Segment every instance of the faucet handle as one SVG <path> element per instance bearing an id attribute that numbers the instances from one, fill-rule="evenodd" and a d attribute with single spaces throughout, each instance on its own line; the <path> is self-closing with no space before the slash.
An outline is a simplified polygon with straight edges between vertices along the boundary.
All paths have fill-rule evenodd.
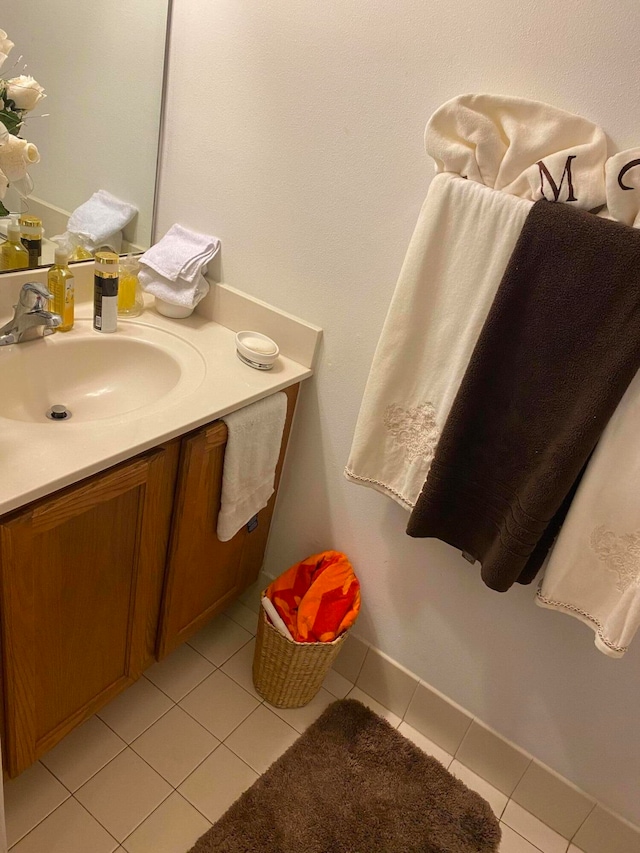
<path id="1" fill-rule="evenodd" d="M 32 310 L 42 310 L 47 308 L 49 300 L 53 299 L 53 296 L 45 285 L 38 282 L 27 282 L 22 286 L 20 296 L 20 301 L 23 306 Z M 34 294 L 33 298 L 30 294 Z"/>

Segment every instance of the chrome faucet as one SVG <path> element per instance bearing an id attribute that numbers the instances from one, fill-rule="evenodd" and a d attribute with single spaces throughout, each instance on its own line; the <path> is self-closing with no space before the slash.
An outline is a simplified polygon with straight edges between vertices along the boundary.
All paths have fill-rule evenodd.
<path id="1" fill-rule="evenodd" d="M 14 317 L 0 329 L 0 346 L 18 343 L 51 334 L 62 322 L 61 316 L 48 310 L 48 305 L 53 296 L 44 285 L 36 282 L 26 282 L 21 289 L 18 303 L 14 307 Z"/>

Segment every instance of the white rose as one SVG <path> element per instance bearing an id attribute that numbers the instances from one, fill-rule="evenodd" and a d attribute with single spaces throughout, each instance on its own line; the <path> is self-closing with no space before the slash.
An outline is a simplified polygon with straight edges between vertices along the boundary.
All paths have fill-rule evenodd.
<path id="1" fill-rule="evenodd" d="M 40 161 L 39 151 L 34 144 L 13 135 L 7 135 L 0 144 L 0 170 L 9 182 L 19 181 L 27 175 L 27 167 Z"/>
<path id="2" fill-rule="evenodd" d="M 18 110 L 28 111 L 33 109 L 36 105 L 44 96 L 44 90 L 32 76 L 21 75 L 11 79 L 6 82 L 6 97 L 14 102 Z"/>
<path id="3" fill-rule="evenodd" d="M 0 68 L 1 68 L 9 53 L 14 46 L 14 43 L 7 37 L 7 33 L 3 30 L 0 29 Z"/>

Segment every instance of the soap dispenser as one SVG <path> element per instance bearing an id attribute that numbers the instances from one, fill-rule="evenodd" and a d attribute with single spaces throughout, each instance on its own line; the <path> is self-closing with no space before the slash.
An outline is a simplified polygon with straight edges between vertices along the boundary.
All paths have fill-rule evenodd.
<path id="1" fill-rule="evenodd" d="M 21 234 L 19 222 L 15 218 L 11 217 L 7 230 L 7 238 L 0 248 L 0 271 L 26 269 L 29 267 L 29 254 L 21 242 Z"/>
<path id="2" fill-rule="evenodd" d="M 55 250 L 55 261 L 48 273 L 48 287 L 53 296 L 51 303 L 51 310 L 62 317 L 62 323 L 57 327 L 57 331 L 62 332 L 69 331 L 74 325 L 74 276 L 68 266 L 69 254 L 65 248 L 58 246 Z"/>

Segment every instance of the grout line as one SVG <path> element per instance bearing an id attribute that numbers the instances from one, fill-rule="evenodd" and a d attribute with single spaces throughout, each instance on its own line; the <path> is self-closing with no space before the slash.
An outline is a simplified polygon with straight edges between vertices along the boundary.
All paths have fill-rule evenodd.
<path id="1" fill-rule="evenodd" d="M 580 824 L 574 833 L 569 840 L 571 844 L 574 838 L 575 838 L 582 827 L 586 822 L 598 805 L 598 801 L 594 801 L 592 808 L 590 810 L 584 819 Z"/>
<path id="2" fill-rule="evenodd" d="M 544 851 L 527 838 L 518 832 L 500 818 L 499 820 L 500 824 L 504 825 L 534 848 L 534 849 L 540 853 L 546 853 Z M 567 853 L 564 850 L 563 853 Z"/>

